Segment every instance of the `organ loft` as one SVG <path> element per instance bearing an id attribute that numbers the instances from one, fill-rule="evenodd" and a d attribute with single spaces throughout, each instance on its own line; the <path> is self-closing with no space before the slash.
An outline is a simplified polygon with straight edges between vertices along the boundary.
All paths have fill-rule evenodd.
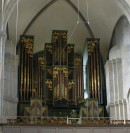
<path id="1" fill-rule="evenodd" d="M 105 108 L 106 104 L 104 100 L 104 96 L 105 94 L 103 86 L 103 75 L 101 69 L 102 65 L 101 60 L 101 56 L 99 46 L 99 39 L 89 38 L 86 42 L 88 53 L 88 60 L 86 66 L 86 73 L 87 77 L 86 86 L 86 92 L 89 94 L 87 99 L 84 98 L 84 88 L 83 82 L 84 84 L 83 75 L 84 77 L 83 68 L 83 57 L 75 53 L 74 50 L 75 44 L 67 44 L 67 31 L 57 30 L 52 30 L 52 36 L 51 43 L 46 43 L 43 50 L 36 53 L 33 53 L 34 40 L 34 36 L 24 35 L 20 37 L 20 43 L 18 48 L 19 58 L 19 69 L 18 73 L 19 77 L 18 92 L 19 99 L 18 106 L 18 116 L 36 116 L 41 117 L 48 116 L 65 117 L 70 116 L 71 111 L 75 110 L 79 117 L 103 117 L 105 114 Z"/>

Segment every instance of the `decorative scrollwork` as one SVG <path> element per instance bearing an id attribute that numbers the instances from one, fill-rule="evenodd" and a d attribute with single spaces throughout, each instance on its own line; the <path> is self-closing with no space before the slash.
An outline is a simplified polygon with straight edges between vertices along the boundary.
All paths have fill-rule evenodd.
<path id="1" fill-rule="evenodd" d="M 90 56 L 92 52 L 93 53 L 97 43 L 99 42 L 96 40 L 90 40 L 92 41 L 88 41 L 88 53 Z"/>
<path id="2" fill-rule="evenodd" d="M 47 44 L 46 47 L 48 51 L 48 52 L 52 53 L 52 46 L 49 44 Z"/>
<path id="3" fill-rule="evenodd" d="M 73 88 L 74 84 L 75 84 L 73 80 L 71 81 L 69 81 L 68 86 L 69 89 Z"/>
<path id="4" fill-rule="evenodd" d="M 45 63 L 45 58 L 43 57 L 38 57 L 38 62 L 39 62 L 41 67 L 44 67 Z"/>
<path id="5" fill-rule="evenodd" d="M 51 91 L 52 89 L 52 81 L 50 80 L 46 80 L 47 89 L 48 87 Z"/>
<path id="6" fill-rule="evenodd" d="M 72 53 L 70 52 L 75 48 L 73 47 L 75 46 L 72 45 L 68 46 L 68 53 Z"/>
<path id="7" fill-rule="evenodd" d="M 28 44 L 34 45 L 33 44 L 33 39 L 31 38 L 24 37 L 21 39 L 21 43 Z"/>
<path id="8" fill-rule="evenodd" d="M 64 77 L 68 77 L 68 71 L 66 67 L 64 67 L 60 70 L 62 70 L 64 75 L 66 76 Z"/>
<path id="9" fill-rule="evenodd" d="M 58 74 L 60 69 L 61 68 L 55 67 L 54 67 L 53 70 L 53 76 L 55 79 Z"/>

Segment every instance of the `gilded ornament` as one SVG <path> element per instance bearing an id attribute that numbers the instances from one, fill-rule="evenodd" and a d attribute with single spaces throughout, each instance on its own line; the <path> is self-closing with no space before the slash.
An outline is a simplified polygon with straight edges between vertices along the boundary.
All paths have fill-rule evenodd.
<path id="1" fill-rule="evenodd" d="M 60 70 L 62 70 L 64 75 L 66 76 L 64 77 L 68 77 L 68 72 L 66 67 L 64 67 Z"/>
<path id="2" fill-rule="evenodd" d="M 58 74 L 60 69 L 58 67 L 54 67 L 53 72 L 53 76 L 55 79 Z"/>
<path id="3" fill-rule="evenodd" d="M 49 44 L 47 44 L 46 47 L 49 52 L 52 53 L 52 46 Z"/>
<path id="4" fill-rule="evenodd" d="M 75 46 L 72 45 L 68 46 L 68 53 L 72 53 L 70 52 L 75 48 L 73 47 Z"/>
<path id="5" fill-rule="evenodd" d="M 49 89 L 52 90 L 52 81 L 50 80 L 46 80 L 46 84 Z"/>

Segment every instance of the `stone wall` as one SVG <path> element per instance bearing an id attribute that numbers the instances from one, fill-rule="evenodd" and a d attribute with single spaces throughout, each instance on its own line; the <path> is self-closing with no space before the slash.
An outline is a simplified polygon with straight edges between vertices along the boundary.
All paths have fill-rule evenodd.
<path id="1" fill-rule="evenodd" d="M 6 127 L 3 127 L 3 133 L 130 133 L 130 129 L 129 125 L 128 127 L 123 126 L 125 127 L 118 127 L 120 126 L 112 127 L 108 127 L 102 126 L 104 127 L 100 126 L 102 127 L 81 127 L 75 126 L 77 127 L 71 126 L 70 127 L 68 126 L 69 127 L 65 126 L 66 127 L 62 126 L 61 127 L 55 126 L 56 127 L 50 126 L 46 126 L 48 127 L 42 126 L 10 126 L 12 127 L 8 126 L 4 126 Z"/>

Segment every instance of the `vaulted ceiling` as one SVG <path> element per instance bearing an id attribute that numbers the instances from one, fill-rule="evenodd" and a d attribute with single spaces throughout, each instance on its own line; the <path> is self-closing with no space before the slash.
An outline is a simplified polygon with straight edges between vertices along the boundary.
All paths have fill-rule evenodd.
<path id="1" fill-rule="evenodd" d="M 100 38 L 100 47 L 104 61 L 106 60 L 113 31 L 117 21 L 123 15 L 127 16 L 128 20 L 130 18 L 129 14 L 130 12 L 129 3 L 130 5 L 130 0 L 74 0 L 20 0 L 18 7 L 16 7 L 12 13 L 8 22 L 9 39 L 15 41 L 13 42 L 17 44 L 19 39 L 19 36 L 24 34 L 27 35 L 34 35 L 35 39 L 34 46 L 34 52 L 37 52 L 43 50 L 45 42 L 51 42 L 52 29 L 53 30 L 67 30 L 68 32 L 68 43 L 72 43 L 75 44 L 75 52 L 81 54 L 82 54 L 85 43 L 86 38 L 92 37 L 99 38 Z M 88 25 L 88 18 L 90 22 Z M 18 14 L 18 19 L 17 17 Z"/>

